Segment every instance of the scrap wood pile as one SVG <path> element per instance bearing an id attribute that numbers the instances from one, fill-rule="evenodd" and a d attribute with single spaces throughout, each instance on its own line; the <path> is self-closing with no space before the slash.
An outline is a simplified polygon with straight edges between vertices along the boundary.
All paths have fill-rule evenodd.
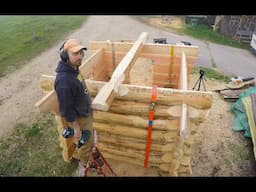
<path id="1" fill-rule="evenodd" d="M 94 113 L 94 117 L 93 128 L 97 131 L 98 139 L 97 146 L 105 158 L 110 159 L 118 160 L 126 163 L 138 165 L 145 167 L 146 149 L 149 149 L 148 168 L 157 168 L 160 175 L 168 175 L 172 176 L 189 175 L 192 173 L 190 161 L 191 149 L 193 142 L 194 135 L 197 131 L 198 124 L 204 121 L 207 116 L 212 105 L 212 93 L 199 91 L 188 90 L 188 74 L 191 73 L 198 56 L 198 47 L 194 46 L 163 44 L 146 43 L 147 33 L 142 33 L 135 42 L 126 42 L 94 41 L 89 43 L 90 56 L 83 62 L 79 69 L 81 74 L 84 78 L 89 92 L 93 99 L 92 106 Z M 71 150 L 73 142 L 73 138 L 65 139 L 61 136 L 63 126 L 60 120 L 60 116 L 57 97 L 52 85 L 55 77 L 42 79 L 41 86 L 46 94 L 42 99 L 37 102 L 35 106 L 39 108 L 41 112 L 54 112 L 58 124 L 57 128 L 60 135 L 60 143 L 63 150 L 63 159 L 66 161 L 76 157 L 76 151 Z M 152 105 L 152 95 L 153 85 L 157 86 L 156 93 L 156 105 L 154 109 L 154 118 L 151 122 L 148 115 Z M 147 142 L 150 123 L 152 126 L 152 134 L 149 138 L 150 146 Z M 172 88 L 164 88 L 165 83 L 168 81 Z M 136 70 L 141 66 L 145 68 L 141 71 Z M 112 165 L 113 170 L 116 168 Z"/>
<path id="2" fill-rule="evenodd" d="M 230 101 L 235 101 L 241 97 L 239 95 L 244 92 L 248 89 L 253 86 L 255 86 L 255 81 L 254 77 L 242 78 L 244 77 L 235 77 L 230 79 L 232 80 L 227 84 L 226 83 L 226 88 L 225 88 L 221 90 L 216 90 L 222 95 L 225 100 Z"/>

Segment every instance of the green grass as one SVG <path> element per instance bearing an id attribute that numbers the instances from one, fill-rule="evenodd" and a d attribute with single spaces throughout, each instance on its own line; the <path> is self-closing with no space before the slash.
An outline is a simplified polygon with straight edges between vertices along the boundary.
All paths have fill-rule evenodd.
<path id="1" fill-rule="evenodd" d="M 213 29 L 205 25 L 185 25 L 184 33 L 187 35 L 203 40 L 205 40 L 219 44 L 240 48 L 247 49 L 249 48 L 249 45 L 241 43 L 232 39 L 228 37 L 226 37 L 212 30 Z"/>
<path id="2" fill-rule="evenodd" d="M 247 148 L 248 147 L 246 147 L 243 145 L 234 144 L 230 146 L 231 151 L 232 149 L 233 158 L 234 162 L 235 160 L 239 161 L 237 160 L 244 160 L 242 161 L 249 160 L 249 152 Z"/>
<path id="3" fill-rule="evenodd" d="M 59 40 L 66 36 L 67 34 L 80 27 L 87 17 L 85 16 L 0 16 L 0 58 L 0 76 L 2 76 L 9 72 L 14 70 L 18 68 L 23 65 L 23 64 L 51 46 Z"/>
<path id="4" fill-rule="evenodd" d="M 202 70 L 204 71 L 204 76 L 206 80 L 208 79 L 212 79 L 227 83 L 231 81 L 230 80 L 231 76 L 227 74 L 222 73 L 213 68 L 210 68 L 195 66 L 193 69 L 192 73 L 194 74 L 198 74 L 198 78 L 200 75 L 199 71 Z"/>
<path id="5" fill-rule="evenodd" d="M 199 25 L 192 25 L 184 24 L 184 28 L 178 29 L 176 29 L 170 26 L 165 25 L 163 26 L 158 25 L 154 27 L 156 27 L 166 31 L 178 34 L 187 35 L 198 39 L 207 41 L 223 45 L 239 48 L 245 49 L 249 49 L 249 45 L 247 44 L 239 43 L 239 42 L 228 37 L 226 37 L 216 32 L 211 28 L 209 26 L 203 25 L 197 24 Z M 161 16 L 154 16 L 148 15 L 146 16 L 138 16 L 132 17 L 137 20 L 150 25 L 149 20 L 151 18 L 157 18 L 161 19 Z M 185 16 L 180 16 L 183 17 Z"/>
<path id="6" fill-rule="evenodd" d="M 62 155 L 62 150 L 59 145 L 58 133 L 56 127 L 56 122 L 53 114 L 47 113 L 49 114 L 40 114 L 36 121 L 29 125 L 22 124 L 18 124 L 15 128 L 13 133 L 8 137 L 4 139 L 0 140 L 0 176 L 73 176 L 77 167 L 77 163 L 68 163 L 63 160 Z"/>

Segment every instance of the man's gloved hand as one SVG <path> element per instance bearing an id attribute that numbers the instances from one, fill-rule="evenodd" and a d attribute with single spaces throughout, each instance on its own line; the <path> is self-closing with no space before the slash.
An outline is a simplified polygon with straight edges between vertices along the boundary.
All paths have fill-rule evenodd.
<path id="1" fill-rule="evenodd" d="M 77 148 L 80 148 L 83 144 L 84 146 L 84 144 L 89 138 L 91 134 L 92 133 L 88 130 L 83 130 L 82 133 L 82 135 L 78 142 Z"/>
<path id="2" fill-rule="evenodd" d="M 68 138 L 75 136 L 74 135 L 74 129 L 69 127 L 65 128 L 64 128 L 62 132 L 62 136 L 67 139 Z"/>

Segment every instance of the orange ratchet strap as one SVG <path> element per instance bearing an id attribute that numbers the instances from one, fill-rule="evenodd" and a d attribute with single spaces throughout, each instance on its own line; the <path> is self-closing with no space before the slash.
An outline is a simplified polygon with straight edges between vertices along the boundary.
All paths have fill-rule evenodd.
<path id="1" fill-rule="evenodd" d="M 151 141 L 152 129 L 154 117 L 155 108 L 156 104 L 157 92 L 157 86 L 155 85 L 153 85 L 152 90 L 151 104 L 148 116 L 148 131 L 146 145 L 145 153 L 144 166 L 146 169 L 148 166 L 148 162 L 150 149 Z"/>

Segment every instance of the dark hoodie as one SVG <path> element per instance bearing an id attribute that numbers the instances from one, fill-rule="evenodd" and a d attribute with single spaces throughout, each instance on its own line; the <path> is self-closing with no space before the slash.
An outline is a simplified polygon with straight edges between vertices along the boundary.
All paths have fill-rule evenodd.
<path id="1" fill-rule="evenodd" d="M 57 73 L 54 86 L 57 94 L 61 116 L 65 118 L 67 122 L 72 122 L 76 120 L 76 119 L 80 117 L 89 116 L 91 112 L 91 99 L 89 94 L 88 91 L 83 91 L 86 90 L 86 85 L 84 84 L 85 88 L 78 78 L 79 72 L 63 61 L 61 60 L 58 64 L 56 71 Z"/>

